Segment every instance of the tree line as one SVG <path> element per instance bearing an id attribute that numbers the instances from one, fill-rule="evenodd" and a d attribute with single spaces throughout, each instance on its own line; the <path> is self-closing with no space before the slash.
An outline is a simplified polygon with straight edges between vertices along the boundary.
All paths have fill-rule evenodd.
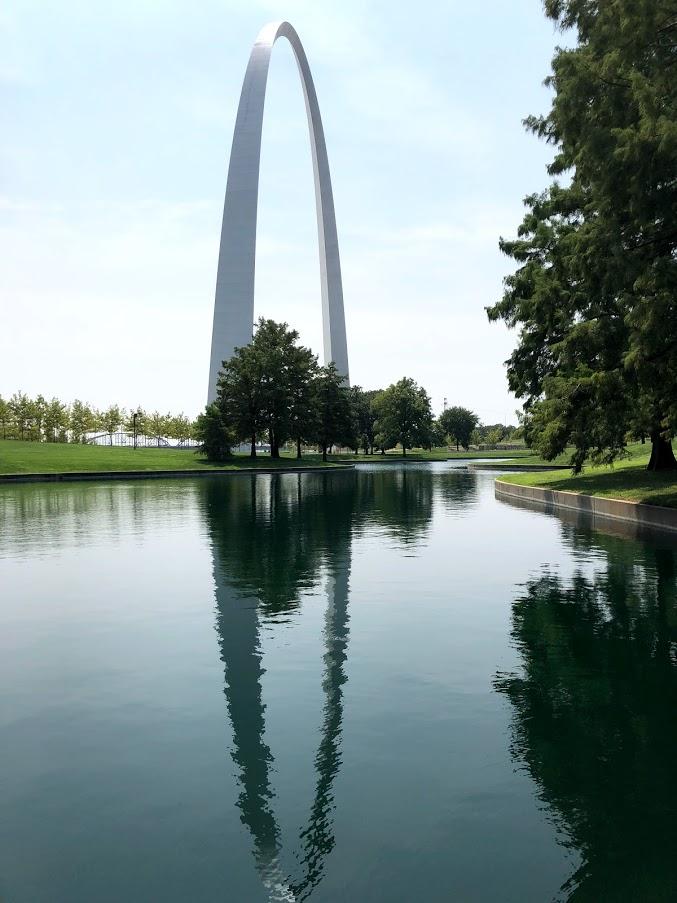
<path id="1" fill-rule="evenodd" d="M 122 430 L 153 438 L 159 443 L 161 437 L 173 438 L 180 442 L 195 437 L 195 423 L 184 414 L 161 414 L 157 411 L 149 413 L 139 408 L 128 410 L 115 404 L 101 410 L 77 399 L 71 403 L 64 403 L 54 396 L 50 401 L 41 395 L 31 398 L 20 391 L 15 393 L 7 400 L 0 396 L 0 438 L 52 442 L 83 442 L 88 434 L 100 432 L 109 434 L 111 442 L 113 433 Z"/>
<path id="2" fill-rule="evenodd" d="M 548 115 L 528 117 L 526 127 L 556 149 L 548 173 L 555 178 L 546 190 L 526 197 L 526 213 L 515 238 L 500 241 L 500 248 L 517 263 L 517 270 L 506 279 L 503 298 L 488 309 L 489 318 L 519 329 L 518 345 L 507 363 L 510 389 L 524 401 L 524 438 L 548 460 L 573 445 L 572 466 L 578 472 L 587 458 L 606 464 L 623 455 L 628 439 L 652 440 L 649 470 L 677 469 L 671 441 L 677 430 L 677 41 L 677 6 L 670 0 L 637 3 L 633 0 L 545 0 L 545 14 L 560 28 L 576 34 L 577 44 L 557 49 L 547 83 L 555 92 Z"/>
<path id="3" fill-rule="evenodd" d="M 400 446 L 404 455 L 413 448 L 442 447 L 452 442 L 467 449 L 473 441 L 501 441 L 512 428 L 496 425 L 492 428 L 482 427 L 476 414 L 463 407 L 447 408 L 437 419 L 433 416 L 429 394 L 411 378 L 405 377 L 383 389 L 365 390 L 359 386 L 348 387 L 333 363 L 321 367 L 312 351 L 299 343 L 299 333 L 285 324 L 260 317 L 251 343 L 236 350 L 231 358 L 224 363 L 217 382 L 217 398 L 196 420 L 196 434 L 206 454 L 215 461 L 228 456 L 234 445 L 246 442 L 253 458 L 263 439 L 269 443 L 271 457 L 278 458 L 282 447 L 290 443 L 295 447 L 297 458 L 301 458 L 303 446 L 317 446 L 325 459 L 331 447 L 341 447 L 372 454 Z"/>

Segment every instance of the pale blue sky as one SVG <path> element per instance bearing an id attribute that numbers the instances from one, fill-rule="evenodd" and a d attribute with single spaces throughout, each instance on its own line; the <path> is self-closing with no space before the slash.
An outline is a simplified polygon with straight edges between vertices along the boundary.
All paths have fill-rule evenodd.
<path id="1" fill-rule="evenodd" d="M 512 234 L 522 217 L 522 196 L 545 186 L 551 150 L 523 131 L 522 117 L 548 108 L 549 92 L 542 86 L 558 36 L 536 0 L 486 0 L 482 4 L 444 0 L 423 3 L 344 0 L 202 0 L 198 2 L 5 0 L 0 13 L 0 393 L 26 392 L 197 413 L 205 401 L 218 241 L 230 143 L 241 83 L 252 43 L 263 23 L 285 17 L 297 28 L 313 70 L 326 133 L 338 221 L 352 382 L 375 389 L 408 374 L 426 386 L 438 411 L 443 399 L 475 409 L 485 421 L 515 419 L 502 363 L 515 341 L 502 325 L 488 325 L 483 308 L 500 297 L 502 278 L 512 266 L 497 250 L 498 236 Z M 321 352 L 319 274 L 311 163 L 302 94 L 291 50 L 280 40 L 272 58 L 264 131 L 260 188 L 256 312 L 288 321 L 316 351 Z"/>

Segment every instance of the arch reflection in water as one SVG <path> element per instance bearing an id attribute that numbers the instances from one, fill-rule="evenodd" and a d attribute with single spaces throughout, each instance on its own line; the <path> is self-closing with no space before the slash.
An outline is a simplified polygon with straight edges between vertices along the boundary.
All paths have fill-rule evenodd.
<path id="1" fill-rule="evenodd" d="M 205 487 L 205 508 L 212 547 L 219 644 L 225 668 L 225 693 L 233 734 L 232 758 L 237 766 L 241 790 L 238 801 L 242 821 L 251 835 L 256 866 L 271 900 L 294 901 L 305 900 L 321 879 L 326 858 L 333 848 L 333 783 L 341 762 L 340 748 L 347 649 L 351 522 L 355 496 L 354 480 L 347 474 L 315 478 L 258 476 L 235 483 L 209 482 Z M 283 840 L 274 809 L 275 794 L 271 780 L 275 755 L 264 740 L 265 714 L 261 682 L 264 671 L 260 640 L 261 619 L 267 612 L 279 614 L 294 609 L 303 590 L 313 585 L 321 573 L 325 574 L 326 613 L 324 627 L 323 687 L 324 701 L 319 745 L 314 759 L 315 789 L 306 827 L 299 833 L 296 855 L 300 863 L 300 876 L 288 875 L 282 863 Z M 280 586 L 276 581 L 282 561 L 288 562 Z M 328 507 L 324 494 L 330 492 L 333 504 Z"/>
<path id="2" fill-rule="evenodd" d="M 677 771 L 674 766 L 677 743 L 677 555 L 670 541 L 643 543 L 563 525 L 564 540 L 578 553 L 589 552 L 592 564 L 603 562 L 602 570 L 578 571 L 567 581 L 550 571 L 527 583 L 524 592 L 513 604 L 512 638 L 522 658 L 523 674 L 498 674 L 495 688 L 506 695 L 513 707 L 512 752 L 536 782 L 541 797 L 562 834 L 562 842 L 580 856 L 580 865 L 561 889 L 559 898 L 574 901 L 670 900 L 677 898 L 677 863 L 674 852 L 677 841 Z"/>

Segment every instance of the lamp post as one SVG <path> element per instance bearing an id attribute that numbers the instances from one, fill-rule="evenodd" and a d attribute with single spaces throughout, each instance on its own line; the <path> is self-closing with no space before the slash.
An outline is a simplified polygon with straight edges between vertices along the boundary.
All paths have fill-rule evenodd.
<path id="1" fill-rule="evenodd" d="M 141 409 L 133 412 L 133 446 L 135 450 L 137 447 L 137 418 L 141 416 Z"/>

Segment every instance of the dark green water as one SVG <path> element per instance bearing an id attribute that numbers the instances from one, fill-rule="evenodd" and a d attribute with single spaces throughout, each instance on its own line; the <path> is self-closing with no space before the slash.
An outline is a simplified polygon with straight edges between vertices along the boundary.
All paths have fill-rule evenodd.
<path id="1" fill-rule="evenodd" d="M 675 541 L 661 536 L 631 537 L 612 525 L 597 529 L 494 500 L 493 477 L 442 464 L 376 467 L 340 473 L 3 488 L 0 492 L 0 899 L 5 903 L 341 901 L 462 901 L 665 901 L 677 899 L 677 565 Z"/>

